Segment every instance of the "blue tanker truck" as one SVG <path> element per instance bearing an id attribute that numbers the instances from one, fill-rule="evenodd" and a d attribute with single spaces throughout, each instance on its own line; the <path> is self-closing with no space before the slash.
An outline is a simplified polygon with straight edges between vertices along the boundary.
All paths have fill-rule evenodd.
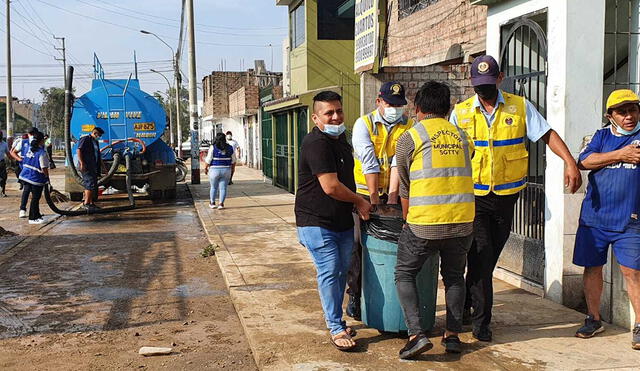
<path id="1" fill-rule="evenodd" d="M 98 183 L 106 188 L 111 187 L 128 193 L 133 205 L 132 186 L 146 189 L 149 196 L 153 199 L 171 199 L 176 197 L 176 157 L 173 151 L 162 139 L 166 128 L 166 113 L 157 99 L 140 89 L 140 81 L 136 78 L 120 79 L 105 79 L 103 67 L 98 59 L 94 54 L 94 76 L 90 91 L 75 99 L 69 94 L 73 72 L 71 68 L 67 84 L 67 114 L 66 131 L 67 163 L 65 189 L 73 201 L 81 200 L 83 191 L 76 167 L 77 161 L 77 143 L 80 137 L 90 134 L 94 127 L 101 127 L 105 131 L 100 141 L 100 150 L 105 167 Z"/>

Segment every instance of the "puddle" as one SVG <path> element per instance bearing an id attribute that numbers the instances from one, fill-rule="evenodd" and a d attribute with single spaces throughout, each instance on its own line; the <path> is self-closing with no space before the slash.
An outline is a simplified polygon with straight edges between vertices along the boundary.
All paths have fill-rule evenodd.
<path id="1" fill-rule="evenodd" d="M 190 283 L 180 285 L 175 288 L 173 295 L 176 296 L 185 298 L 188 297 L 217 296 L 225 296 L 229 295 L 225 291 L 212 289 L 207 281 L 199 278 L 190 279 Z"/>

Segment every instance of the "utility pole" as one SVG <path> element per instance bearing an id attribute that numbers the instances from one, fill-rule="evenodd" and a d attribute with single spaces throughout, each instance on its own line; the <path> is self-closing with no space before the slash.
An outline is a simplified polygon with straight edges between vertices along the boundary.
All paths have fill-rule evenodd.
<path id="1" fill-rule="evenodd" d="M 62 52 L 62 58 L 60 58 L 54 57 L 55 60 L 64 62 L 63 63 L 63 76 L 65 85 L 66 87 L 67 78 L 66 73 L 66 54 L 65 37 L 58 37 L 54 36 L 54 39 L 59 40 L 61 40 L 62 44 L 62 48 L 55 47 L 55 49 Z"/>
<path id="2" fill-rule="evenodd" d="M 12 90 L 11 57 L 10 10 L 10 0 L 6 0 L 6 55 L 7 77 L 6 111 L 6 135 L 8 143 L 11 144 L 14 133 L 14 120 L 13 103 Z"/>
<path id="3" fill-rule="evenodd" d="M 191 145 L 191 176 L 192 184 L 200 184 L 200 165 L 198 127 L 198 113 L 197 94 L 195 42 L 195 24 L 194 17 L 193 0 L 186 0 L 187 12 L 187 29 L 189 41 L 188 56 L 189 86 L 189 101 L 190 123 Z"/>
<path id="4" fill-rule="evenodd" d="M 178 157 L 182 158 L 182 133 L 181 122 L 180 115 L 181 117 L 180 102 L 181 78 L 177 53 L 174 56 L 174 67 L 175 87 L 176 115 L 177 138 L 178 152 Z"/>

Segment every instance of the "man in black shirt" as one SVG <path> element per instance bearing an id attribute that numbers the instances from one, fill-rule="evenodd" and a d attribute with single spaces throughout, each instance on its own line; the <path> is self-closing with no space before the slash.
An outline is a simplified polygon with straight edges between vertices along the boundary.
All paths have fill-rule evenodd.
<path id="1" fill-rule="evenodd" d="M 94 202 L 94 197 L 97 193 L 98 187 L 97 181 L 100 174 L 101 160 L 100 150 L 98 141 L 104 133 L 103 129 L 99 127 L 95 127 L 89 135 L 82 136 L 79 141 L 77 149 L 78 169 L 80 171 L 83 181 L 83 186 L 85 189 L 83 206 L 89 210 L 95 210 L 97 207 Z"/>
<path id="2" fill-rule="evenodd" d="M 356 331 L 346 327 L 346 322 L 342 320 L 342 305 L 354 239 L 352 210 L 354 205 L 363 219 L 368 219 L 371 206 L 367 201 L 355 193 L 356 188 L 354 179 L 352 149 L 346 139 L 343 112 L 340 94 L 330 91 L 324 91 L 317 94 L 314 98 L 312 119 L 316 125 L 303 141 L 299 166 L 299 184 L 296 194 L 295 206 L 296 222 L 300 243 L 308 249 L 316 267 L 319 292 L 327 326 L 330 331 L 332 342 L 339 350 L 350 350 L 356 345 L 352 339 Z"/>

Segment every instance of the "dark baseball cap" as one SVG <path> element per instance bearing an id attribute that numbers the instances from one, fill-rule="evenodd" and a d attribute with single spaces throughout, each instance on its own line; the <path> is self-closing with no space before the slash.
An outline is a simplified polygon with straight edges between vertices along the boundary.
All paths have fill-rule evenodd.
<path id="1" fill-rule="evenodd" d="M 484 85 L 495 85 L 497 81 L 498 77 L 500 73 L 500 68 L 496 60 L 492 56 L 488 55 L 485 55 L 475 58 L 471 66 L 471 81 L 473 86 Z"/>
<path id="2" fill-rule="evenodd" d="M 382 99 L 387 103 L 391 105 L 406 105 L 407 101 L 405 97 L 405 90 L 402 84 L 398 82 L 392 81 L 391 82 L 387 82 L 382 85 L 378 94 L 378 97 Z"/>

